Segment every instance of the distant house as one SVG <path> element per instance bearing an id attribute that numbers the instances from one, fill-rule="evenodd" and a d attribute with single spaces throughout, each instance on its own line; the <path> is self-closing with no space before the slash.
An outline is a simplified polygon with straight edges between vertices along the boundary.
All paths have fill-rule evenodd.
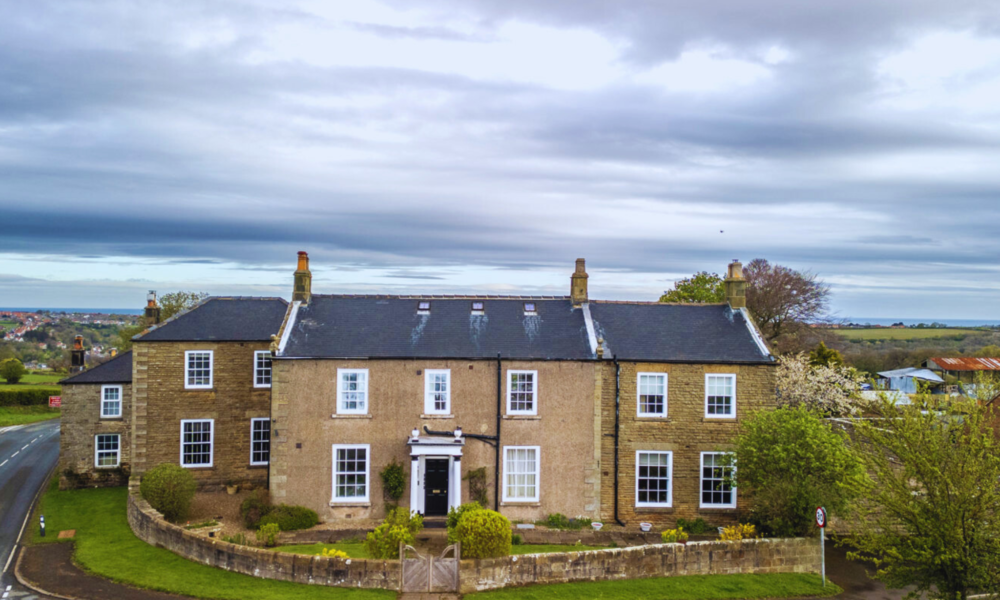
<path id="1" fill-rule="evenodd" d="M 961 358 L 928 358 L 924 364 L 925 368 L 941 375 L 949 375 L 961 382 L 974 382 L 975 372 L 1000 372 L 1000 358 L 959 357 Z"/>
<path id="2" fill-rule="evenodd" d="M 934 388 L 939 386 L 944 383 L 944 379 L 939 376 L 929 369 L 923 368 L 905 368 L 890 371 L 880 372 L 878 374 L 880 378 L 886 381 L 887 385 L 885 389 L 902 392 L 906 394 L 916 394 L 921 387 L 927 387 Z"/>

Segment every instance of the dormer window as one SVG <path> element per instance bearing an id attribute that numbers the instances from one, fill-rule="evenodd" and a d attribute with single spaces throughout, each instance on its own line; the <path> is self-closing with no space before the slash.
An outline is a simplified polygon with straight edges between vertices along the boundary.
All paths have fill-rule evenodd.
<path id="1" fill-rule="evenodd" d="M 523 304 L 524 308 L 524 313 L 527 315 L 537 315 L 536 308 L 536 304 L 533 302 L 527 302 Z"/>
<path id="2" fill-rule="evenodd" d="M 480 301 L 473 301 L 472 304 L 472 313 L 475 314 L 480 315 L 484 314 L 484 302 Z"/>
<path id="3" fill-rule="evenodd" d="M 430 309 L 431 305 L 430 301 L 418 301 L 417 314 L 430 314 Z"/>

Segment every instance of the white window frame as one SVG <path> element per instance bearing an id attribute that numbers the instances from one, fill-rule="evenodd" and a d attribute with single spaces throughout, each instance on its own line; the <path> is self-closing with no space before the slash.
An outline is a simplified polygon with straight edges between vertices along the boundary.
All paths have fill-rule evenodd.
<path id="1" fill-rule="evenodd" d="M 706 419 L 736 419 L 737 411 L 737 378 L 736 374 L 730 373 L 705 373 L 704 406 L 704 415 Z M 714 377 L 725 377 L 730 379 L 732 383 L 732 389 L 731 414 L 709 414 L 709 380 Z"/>
<path id="2" fill-rule="evenodd" d="M 119 385 L 101 385 L 100 419 L 118 419 L 123 418 L 122 412 L 123 406 L 123 386 Z M 118 395 L 117 401 L 108 401 L 105 396 L 107 390 L 116 388 Z M 117 403 L 117 414 L 111 415 L 105 413 L 105 409 L 106 405 L 113 405 Z"/>
<path id="3" fill-rule="evenodd" d="M 532 416 L 537 415 L 538 409 L 538 397 L 539 379 L 537 370 L 518 370 L 508 369 L 506 373 L 506 384 L 507 388 L 506 401 L 506 411 L 508 415 L 521 415 Z M 516 410 L 512 409 L 512 399 L 511 376 L 517 374 L 528 374 L 532 375 L 532 410 Z"/>
<path id="4" fill-rule="evenodd" d="M 450 415 L 452 406 L 451 403 L 451 393 L 452 385 L 450 369 L 424 369 L 425 376 L 424 389 L 425 393 L 424 404 L 424 414 L 443 415 Z M 434 396 L 435 392 L 431 388 L 434 375 L 446 375 L 446 406 L 443 410 L 435 408 Z"/>
<path id="5" fill-rule="evenodd" d="M 186 419 L 181 421 L 180 436 L 180 466 L 187 468 L 209 468 L 214 466 L 214 443 L 216 435 L 216 430 L 214 426 L 214 419 Z M 209 463 L 186 464 L 184 458 L 184 448 L 185 444 L 184 437 L 184 428 L 187 423 L 203 423 L 205 422 L 210 423 L 209 454 Z"/>
<path id="6" fill-rule="evenodd" d="M 725 452 L 700 452 L 699 475 L 699 486 L 698 490 L 699 498 L 699 508 L 722 508 L 733 509 L 737 507 L 737 489 L 735 485 L 731 486 L 731 502 L 718 504 L 712 503 L 705 503 L 702 497 L 704 481 L 705 457 L 709 455 L 716 456 L 725 456 L 733 453 Z M 732 467 L 733 476 L 735 474 L 736 468 L 735 463 Z"/>
<path id="7" fill-rule="evenodd" d="M 637 417 L 656 418 L 667 418 L 668 414 L 668 400 L 669 378 L 668 373 L 642 372 L 637 373 L 636 385 Z M 658 377 L 663 379 L 663 413 L 643 412 L 641 397 L 641 382 L 643 377 Z"/>
<path id="8" fill-rule="evenodd" d="M 364 504 L 370 502 L 371 488 L 372 484 L 371 477 L 371 464 L 372 460 L 370 444 L 334 444 L 332 447 L 332 466 L 331 464 L 332 478 L 331 504 Z M 338 475 L 337 466 L 337 455 L 339 450 L 352 450 L 364 449 L 366 453 L 365 466 L 365 494 L 363 497 L 359 496 L 341 497 L 337 497 L 337 479 Z M 361 472 L 352 472 L 356 474 Z"/>
<path id="9" fill-rule="evenodd" d="M 672 505 L 674 486 L 673 451 L 649 450 L 638 450 L 636 453 L 634 476 L 635 474 L 635 494 L 634 498 L 636 507 L 651 507 L 670 508 Z M 667 465 L 668 469 L 667 480 L 668 478 L 668 486 L 667 493 L 668 499 L 666 503 L 656 502 L 639 502 L 639 483 L 640 479 L 639 474 L 640 456 L 644 454 L 667 455 L 668 459 Z"/>
<path id="10" fill-rule="evenodd" d="M 214 351 L 210 350 L 192 350 L 185 351 L 184 374 L 184 385 L 185 389 L 212 389 L 214 382 Z M 190 372 L 190 356 L 193 354 L 208 354 L 209 360 L 209 379 L 208 384 L 191 384 L 189 376 Z"/>
<path id="11" fill-rule="evenodd" d="M 535 503 L 540 502 L 540 483 L 541 465 L 540 446 L 503 446 L 502 501 L 506 503 Z M 533 497 L 512 497 L 508 496 L 508 486 L 507 477 L 509 470 L 508 450 L 533 450 L 535 454 L 535 470 L 533 474 L 535 478 L 535 493 Z"/>
<path id="12" fill-rule="evenodd" d="M 269 459 L 271 447 L 271 433 L 270 418 L 251 418 L 250 443 L 250 466 L 264 466 L 269 464 Z M 267 443 L 268 461 L 254 461 L 254 442 L 255 424 L 259 422 L 264 422 L 268 424 L 268 434 Z"/>
<path id="13" fill-rule="evenodd" d="M 96 434 L 94 437 L 95 458 L 94 463 L 96 469 L 103 469 L 116 468 L 120 466 L 121 448 L 121 434 L 115 433 L 109 433 L 105 434 Z M 114 437 L 118 439 L 118 445 L 115 451 L 115 465 L 101 465 L 99 459 L 102 451 L 99 448 L 99 438 L 103 436 Z M 104 450 L 103 452 L 107 453 L 110 451 Z"/>
<path id="14" fill-rule="evenodd" d="M 369 369 L 356 369 L 338 368 L 336 385 L 337 387 L 337 397 L 336 414 L 358 414 L 363 415 L 368 414 L 370 403 L 369 387 L 370 387 Z M 364 404 L 363 408 L 357 409 L 347 409 L 342 406 L 344 399 L 343 395 L 344 391 L 342 387 L 342 376 L 353 374 L 364 374 Z"/>
<path id="15" fill-rule="evenodd" d="M 273 379 L 273 363 L 271 363 L 271 354 L 269 350 L 260 350 L 254 351 L 253 360 L 253 376 L 254 388 L 271 388 Z M 269 383 L 263 384 L 258 383 L 258 376 L 260 372 L 266 370 Z M 258 365 L 259 355 L 265 355 L 268 361 L 268 367 L 263 368 Z"/>

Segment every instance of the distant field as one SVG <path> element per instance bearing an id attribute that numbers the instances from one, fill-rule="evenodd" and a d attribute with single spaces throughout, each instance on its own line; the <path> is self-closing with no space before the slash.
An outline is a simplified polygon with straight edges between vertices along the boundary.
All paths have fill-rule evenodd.
<path id="1" fill-rule="evenodd" d="M 8 321 L 0 321 L 0 328 L 11 328 L 15 327 L 19 324 L 14 322 Z"/>
<path id="2" fill-rule="evenodd" d="M 844 329 L 834 330 L 838 335 L 850 340 L 905 340 L 928 339 L 983 333 L 981 330 L 952 328 L 932 329 L 923 329 L 909 328 L 903 329 L 874 328 L 870 329 Z"/>
<path id="3" fill-rule="evenodd" d="M 4 380 L 0 379 L 0 390 L 27 389 L 32 390 L 37 389 L 46 390 L 52 395 L 59 395 L 61 392 L 61 386 L 53 385 L 26 385 L 22 383 L 16 384 L 7 384 Z"/>
<path id="4" fill-rule="evenodd" d="M 56 383 L 62 379 L 68 377 L 68 375 L 60 375 L 60 374 L 45 372 L 47 373 L 28 373 L 21 381 L 21 383 L 30 384 Z"/>

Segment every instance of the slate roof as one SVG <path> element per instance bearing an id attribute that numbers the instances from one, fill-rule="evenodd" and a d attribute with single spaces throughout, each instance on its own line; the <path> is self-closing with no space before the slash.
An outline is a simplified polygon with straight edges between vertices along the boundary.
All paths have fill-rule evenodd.
<path id="1" fill-rule="evenodd" d="M 138 338 L 142 341 L 269 341 L 271 335 L 277 334 L 284 319 L 288 303 L 282 298 L 252 297 L 210 297 L 192 308 L 163 322 Z"/>
<path id="2" fill-rule="evenodd" d="M 537 359 L 592 359 L 585 320 L 581 309 L 574 310 L 570 298 L 492 297 L 435 297 L 313 295 L 308 305 L 299 307 L 287 344 L 280 356 L 288 357 L 447 358 L 495 358 L 499 352 L 504 358 Z M 431 301 L 430 314 L 418 314 L 419 300 Z M 472 301 L 484 302 L 484 315 L 472 315 Z M 535 302 L 537 315 L 524 315 L 524 302 Z"/>
<path id="3" fill-rule="evenodd" d="M 605 357 L 616 356 L 619 360 L 665 362 L 722 363 L 773 363 L 774 359 L 756 341 L 746 318 L 742 312 L 732 310 L 727 304 L 683 304 L 591 301 L 590 308 L 597 336 L 604 339 Z"/>
<path id="4" fill-rule="evenodd" d="M 586 320 L 591 314 L 595 336 L 604 338 L 604 358 L 663 362 L 736 363 L 774 363 L 773 358 L 757 343 L 744 315 L 724 305 L 676 305 L 653 303 L 590 302 L 588 309 L 574 308 L 568 297 L 452 297 L 313 295 L 309 304 L 299 307 L 278 358 L 494 358 L 534 360 L 590 360 L 596 358 Z M 422 300 L 431 302 L 430 314 L 418 314 L 418 303 Z M 472 314 L 472 301 L 483 302 L 483 315 Z M 525 315 L 524 302 L 534 302 L 537 315 Z"/>
<path id="5" fill-rule="evenodd" d="M 132 351 L 127 351 L 104 363 L 69 377 L 59 382 L 61 385 L 74 384 L 93 384 L 132 383 Z"/>

